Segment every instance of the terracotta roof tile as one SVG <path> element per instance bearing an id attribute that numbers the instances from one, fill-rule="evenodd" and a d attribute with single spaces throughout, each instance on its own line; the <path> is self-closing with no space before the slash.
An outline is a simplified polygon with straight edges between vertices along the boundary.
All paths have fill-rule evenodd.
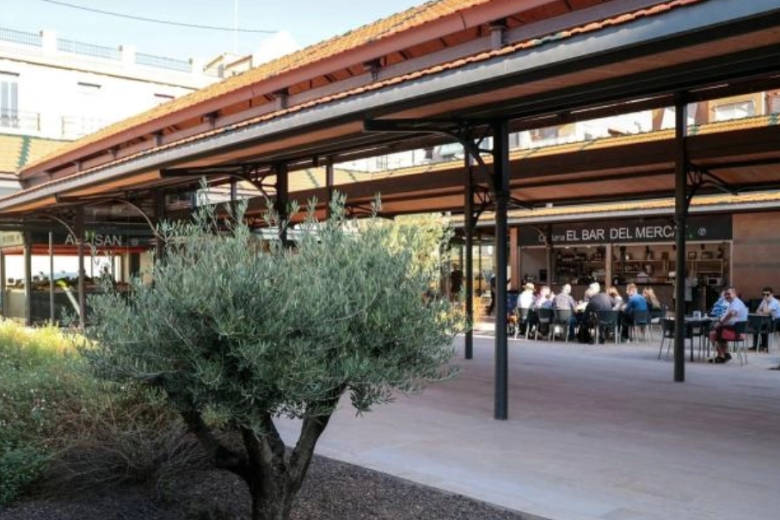
<path id="1" fill-rule="evenodd" d="M 218 83 L 158 106 L 148 111 L 109 126 L 93 134 L 87 136 L 60 151 L 63 154 L 109 138 L 129 129 L 244 88 L 255 85 L 277 76 L 343 53 L 369 43 L 374 42 L 431 22 L 459 11 L 486 3 L 492 0 L 433 0 L 370 24 L 365 25 L 344 34 L 313 45 L 258 66 L 240 75 L 232 77 Z"/>
<path id="2" fill-rule="evenodd" d="M 4 198 L 0 201 L 8 200 L 20 195 L 40 190 L 51 185 L 87 175 L 99 169 L 124 163 L 140 157 L 260 123 L 293 113 L 346 98 L 377 90 L 460 67 L 544 44 L 540 38 L 507 46 L 501 49 L 483 53 L 401 76 L 394 77 L 365 86 L 316 99 L 221 128 L 215 129 L 148 150 L 62 178 L 45 182 Z M 65 153 L 123 131 L 157 117 L 159 111 L 172 111 L 170 106 L 189 106 L 197 103 L 191 100 L 198 96 L 217 97 L 222 91 L 235 90 L 235 82 L 242 80 L 242 85 L 261 81 L 264 77 L 258 75 L 255 71 L 283 62 L 287 56 L 244 74 L 157 107 L 149 112 L 126 120 L 85 138 L 58 152 Z M 441 10 L 446 6 L 449 13 L 486 2 L 491 0 L 440 0 L 440 2 L 431 2 L 404 12 L 417 12 L 423 20 L 430 21 L 444 15 Z M 666 9 L 656 6 L 620 16 L 620 23 L 628 23 L 637 19 L 658 14 L 665 10 L 708 0 L 673 0 L 663 5 Z M 597 31 L 609 25 L 614 25 L 616 20 L 607 20 L 572 29 L 568 34 L 572 36 L 576 34 Z M 337 45 L 333 41 L 349 37 L 352 32 L 322 44 L 329 47 Z M 250 82 L 246 77 L 249 73 L 254 79 Z M 380 37 L 387 37 L 385 33 L 379 30 Z M 434 11 L 428 12 L 427 8 L 437 7 Z M 409 23 L 407 28 L 420 24 Z M 289 56 L 298 56 L 302 51 Z M 280 73 L 274 69 L 273 74 Z M 346 45 L 342 42 L 338 47 Z"/>

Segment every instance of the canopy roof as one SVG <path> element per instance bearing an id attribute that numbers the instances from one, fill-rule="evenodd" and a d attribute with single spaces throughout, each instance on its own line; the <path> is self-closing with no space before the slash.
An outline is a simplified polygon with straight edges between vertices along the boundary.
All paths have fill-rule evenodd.
<path id="1" fill-rule="evenodd" d="M 445 142 L 440 132 L 460 129 L 467 120 L 478 133 L 493 118 L 512 118 L 515 128 L 538 128 L 617 113 L 669 106 L 682 91 L 690 102 L 780 86 L 780 0 L 733 2 L 726 0 L 547 0 L 442 1 L 429 3 L 330 41 L 317 48 L 285 58 L 89 136 L 23 169 L 21 175 L 26 190 L 0 200 L 0 213 L 17 214 L 133 194 L 150 201 L 150 194 L 192 189 L 204 174 L 213 182 L 226 182 L 238 171 L 272 177 L 278 164 L 304 174 L 326 160 L 342 161 Z M 674 143 L 670 133 L 655 133 L 547 150 L 514 154 L 510 187 L 516 203 L 533 206 L 616 200 L 655 198 L 673 193 Z M 689 159 L 696 170 L 715 174 L 720 190 L 766 189 L 779 184 L 778 126 L 769 117 L 688 137 Z M 453 163 L 434 170 L 342 184 L 352 203 L 360 205 L 381 191 L 387 213 L 445 210 L 458 211 L 463 207 L 463 167 Z M 410 123 L 405 132 L 364 132 L 365 120 L 401 120 Z M 303 184 L 294 197 L 327 199 L 326 188 L 308 188 Z"/>

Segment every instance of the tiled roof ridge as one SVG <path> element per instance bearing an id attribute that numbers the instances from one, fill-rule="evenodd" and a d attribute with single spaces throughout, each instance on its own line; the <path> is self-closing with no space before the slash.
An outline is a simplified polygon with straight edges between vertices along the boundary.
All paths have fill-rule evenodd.
<path id="1" fill-rule="evenodd" d="M 459 11 L 477 6 L 494 0 L 429 0 L 424 3 L 367 24 L 358 27 L 347 32 L 310 45 L 294 52 L 259 65 L 247 71 L 148 110 L 130 118 L 117 122 L 74 142 L 73 146 L 44 157 L 28 165 L 25 170 L 49 160 L 57 155 L 77 150 L 82 147 L 114 137 L 126 129 L 161 118 L 169 114 L 182 111 L 197 105 L 267 80 L 280 75 L 339 55 L 369 43 L 375 42 L 401 32 L 413 29 Z M 362 40 L 356 38 L 350 44 L 339 47 L 339 44 L 362 32 L 368 32 L 374 28 L 379 29 L 378 34 L 368 35 Z M 382 24 L 395 19 L 397 16 L 402 18 L 386 28 L 382 28 Z M 418 22 L 404 27 L 408 21 L 418 17 Z M 315 59 L 306 59 L 315 54 L 321 54 Z M 207 97 L 209 92 L 214 93 L 214 97 Z"/>
<path id="2" fill-rule="evenodd" d="M 145 156 L 189 143 L 232 131 L 320 105 L 375 90 L 475 63 L 489 60 L 497 57 L 540 46 L 573 36 L 597 31 L 607 27 L 625 24 L 640 18 L 658 15 L 673 9 L 707 1 L 709 0 L 671 0 L 667 2 L 614 17 L 559 32 L 554 35 L 525 41 L 432 67 L 387 79 L 339 93 L 308 101 L 304 103 L 259 116 L 224 127 L 218 128 L 150 149 L 141 151 L 106 164 L 102 164 L 58 179 L 53 179 L 1 198 L 0 202 L 39 190 L 54 184 L 86 175 L 97 170 L 122 164 Z"/>

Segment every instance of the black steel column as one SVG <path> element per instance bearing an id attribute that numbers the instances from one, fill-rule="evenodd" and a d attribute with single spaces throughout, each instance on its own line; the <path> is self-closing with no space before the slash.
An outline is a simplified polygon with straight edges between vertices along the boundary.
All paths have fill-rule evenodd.
<path id="1" fill-rule="evenodd" d="M 165 217 L 165 195 L 157 190 L 154 194 L 155 214 L 155 222 L 158 226 Z M 162 240 L 159 236 L 155 236 L 155 260 L 159 262 L 163 261 L 164 251 L 164 244 Z M 195 195 L 193 200 L 197 200 L 197 195 Z"/>
<path id="2" fill-rule="evenodd" d="M 54 264 L 54 256 L 53 233 L 50 229 L 48 236 L 49 242 L 49 285 L 50 321 L 53 326 L 55 320 L 55 303 Z"/>
<path id="3" fill-rule="evenodd" d="M 463 269 L 465 280 L 465 304 L 466 318 L 470 326 L 467 330 L 465 336 L 465 343 L 464 347 L 465 359 L 473 359 L 473 328 L 474 310 L 473 306 L 474 300 L 473 273 L 473 226 L 474 222 L 473 217 L 474 212 L 473 193 L 472 161 L 469 153 L 465 153 L 464 178 L 464 222 L 465 244 L 465 265 L 460 265 Z"/>
<path id="4" fill-rule="evenodd" d="M 6 255 L 0 251 L 0 313 L 3 317 L 7 317 L 7 312 L 6 308 L 7 304 L 7 296 L 6 292 L 7 288 L 6 281 Z"/>
<path id="5" fill-rule="evenodd" d="M 687 191 L 687 148 L 686 144 L 687 134 L 687 104 L 683 95 L 677 95 L 675 99 L 675 207 L 676 241 L 675 296 L 675 332 L 674 355 L 674 382 L 681 382 L 685 381 L 685 304 L 686 252 Z"/>
<path id="6" fill-rule="evenodd" d="M 282 163 L 276 166 L 276 209 L 279 219 L 279 236 L 283 244 L 287 244 L 287 208 L 289 197 L 288 170 L 287 165 Z"/>
<path id="7" fill-rule="evenodd" d="M 507 212 L 509 197 L 509 129 L 507 121 L 496 121 L 491 124 L 493 136 L 493 151 L 495 214 L 495 233 L 496 271 L 495 278 L 496 282 L 495 293 L 496 297 L 495 332 L 495 400 L 494 419 L 505 420 L 508 416 L 508 348 L 505 321 L 507 313 L 507 263 L 508 235 Z"/>
<path id="8" fill-rule="evenodd" d="M 32 250 L 33 240 L 31 232 L 24 232 L 24 277 L 25 299 L 25 314 L 24 312 L 26 326 L 31 326 L 33 322 L 32 317 Z"/>
<path id="9" fill-rule="evenodd" d="M 233 218 L 236 218 L 237 206 L 237 180 L 233 177 L 230 182 L 230 207 Z"/>
<path id="10" fill-rule="evenodd" d="M 329 218 L 331 217 L 331 205 L 333 201 L 334 187 L 334 167 L 332 159 L 328 158 L 325 165 L 326 179 L 327 200 L 326 209 L 326 217 Z"/>
<path id="11" fill-rule="evenodd" d="M 84 216 L 84 206 L 78 206 L 76 216 L 76 239 L 78 255 L 78 292 L 79 314 L 79 324 L 82 329 L 85 328 L 86 320 L 86 295 L 85 284 L 86 272 L 84 266 L 85 227 Z"/>

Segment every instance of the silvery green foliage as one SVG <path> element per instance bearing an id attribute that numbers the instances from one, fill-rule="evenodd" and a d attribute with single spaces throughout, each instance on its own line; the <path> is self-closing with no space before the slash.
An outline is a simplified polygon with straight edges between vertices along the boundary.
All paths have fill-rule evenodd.
<path id="1" fill-rule="evenodd" d="M 418 391 L 428 382 L 451 377 L 452 338 L 462 322 L 446 300 L 427 297 L 440 274 L 432 243 L 447 237 L 441 229 L 401 225 L 374 217 L 357 223 L 344 218 L 343 198 L 332 203 L 333 218 L 318 223 L 310 213 L 289 247 L 277 240 L 263 241 L 242 223 L 242 209 L 235 220 L 218 220 L 212 211 L 204 208 L 192 223 L 165 224 L 159 229 L 167 244 L 164 261 L 154 264 L 152 285 L 135 279 L 128 294 L 109 293 L 92 297 L 87 355 L 100 375 L 113 380 L 139 380 L 163 389 L 176 409 L 218 419 L 220 425 L 229 429 L 248 429 L 263 436 L 267 417 L 286 416 L 300 418 L 330 415 L 341 395 L 346 392 L 358 414 L 392 399 L 393 395 Z M 271 212 L 268 222 L 276 226 L 276 217 Z"/>

